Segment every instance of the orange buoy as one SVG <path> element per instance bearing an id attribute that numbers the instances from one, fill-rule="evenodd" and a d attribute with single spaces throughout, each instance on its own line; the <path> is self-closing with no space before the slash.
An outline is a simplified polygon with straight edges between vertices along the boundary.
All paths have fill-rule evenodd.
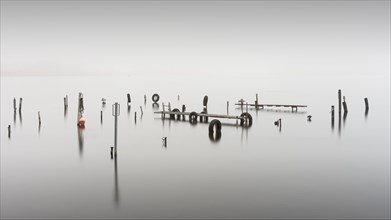
<path id="1" fill-rule="evenodd" d="M 79 124 L 78 122 L 79 127 L 84 127 L 85 125 L 85 120 L 82 116 L 79 120 Z"/>

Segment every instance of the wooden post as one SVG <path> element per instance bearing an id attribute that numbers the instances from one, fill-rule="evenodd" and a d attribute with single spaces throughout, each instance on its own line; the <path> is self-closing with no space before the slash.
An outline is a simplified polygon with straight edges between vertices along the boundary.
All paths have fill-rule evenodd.
<path id="1" fill-rule="evenodd" d="M 40 111 L 38 111 L 38 115 L 39 125 L 41 125 L 41 120 Z"/>
<path id="2" fill-rule="evenodd" d="M 14 111 L 15 113 L 17 109 L 16 104 L 16 99 L 14 97 L 13 102 Z"/>
<path id="3" fill-rule="evenodd" d="M 8 125 L 8 138 L 12 137 L 11 136 L 11 125 Z"/>
<path id="4" fill-rule="evenodd" d="M 136 111 L 134 117 L 136 123 L 137 117 L 137 113 Z"/>
<path id="5" fill-rule="evenodd" d="M 332 105 L 331 108 L 331 117 L 334 122 L 334 105 Z"/>
<path id="6" fill-rule="evenodd" d="M 186 110 L 186 106 L 184 105 L 182 105 L 182 112 L 185 112 Z M 185 115 L 182 115 L 183 118 L 181 119 L 185 120 Z"/>
<path id="7" fill-rule="evenodd" d="M 347 104 L 346 103 L 345 96 L 343 96 L 343 102 L 344 114 L 348 112 Z"/>
<path id="8" fill-rule="evenodd" d="M 140 106 L 141 114 L 142 117 L 143 113 L 142 106 Z"/>
<path id="9" fill-rule="evenodd" d="M 80 91 L 78 98 L 78 108 L 77 123 L 78 127 L 79 125 L 79 121 L 82 116 L 82 115 L 84 111 L 83 96 L 83 95 Z"/>
<path id="10" fill-rule="evenodd" d="M 127 103 L 129 106 L 131 102 L 131 98 L 129 93 L 127 93 Z"/>
<path id="11" fill-rule="evenodd" d="M 103 111 L 101 110 L 100 112 L 100 116 L 101 124 L 103 123 Z"/>
<path id="12" fill-rule="evenodd" d="M 368 111 L 369 110 L 369 106 L 368 99 L 367 97 L 364 98 L 365 106 L 365 110 Z"/>
<path id="13" fill-rule="evenodd" d="M 146 95 L 144 95 L 144 104 L 146 104 L 146 99 L 147 101 Z"/>
<path id="14" fill-rule="evenodd" d="M 338 101 L 339 109 L 339 113 L 341 113 L 341 89 L 339 89 L 338 92 Z"/>
<path id="15" fill-rule="evenodd" d="M 229 101 L 227 101 L 227 115 L 229 115 Z"/>
<path id="16" fill-rule="evenodd" d="M 68 96 L 67 94 L 64 98 L 64 108 L 66 109 L 68 106 Z"/>
<path id="17" fill-rule="evenodd" d="M 255 106 L 258 111 L 258 94 L 256 94 Z"/>
<path id="18" fill-rule="evenodd" d="M 22 105 L 22 98 L 20 98 L 19 103 L 19 113 L 21 113 Z"/>
<path id="19" fill-rule="evenodd" d="M 168 111 L 171 111 L 171 106 L 169 101 L 168 106 Z"/>

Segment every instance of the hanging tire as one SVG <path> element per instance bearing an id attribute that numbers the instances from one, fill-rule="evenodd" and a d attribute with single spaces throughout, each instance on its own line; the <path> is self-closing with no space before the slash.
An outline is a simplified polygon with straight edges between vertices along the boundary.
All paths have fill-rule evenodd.
<path id="1" fill-rule="evenodd" d="M 214 131 L 215 129 L 217 134 L 217 132 L 221 132 L 221 130 L 222 126 L 220 121 L 216 119 L 214 119 L 210 122 L 209 127 L 209 133 L 212 133 L 213 135 Z"/>
<path id="2" fill-rule="evenodd" d="M 159 101 L 160 97 L 159 95 L 155 93 L 152 97 L 152 101 L 155 102 L 155 103 Z"/>
<path id="3" fill-rule="evenodd" d="M 208 96 L 204 96 L 203 102 L 203 106 L 207 106 L 208 100 Z"/>
<path id="4" fill-rule="evenodd" d="M 198 115 L 196 112 L 191 112 L 189 115 L 189 121 L 192 125 L 193 124 L 197 123 L 197 119 Z"/>
<path id="5" fill-rule="evenodd" d="M 170 114 L 170 119 L 175 119 L 175 115 L 177 118 L 177 120 L 180 120 L 181 115 L 177 114 Z M 180 112 L 180 110 L 176 108 L 171 111 L 173 112 Z"/>
<path id="6" fill-rule="evenodd" d="M 245 126 L 249 127 L 252 126 L 252 117 L 249 113 L 245 112 L 243 113 L 239 116 L 244 118 L 242 119 L 241 120 L 240 125 L 243 126 L 247 125 Z"/>

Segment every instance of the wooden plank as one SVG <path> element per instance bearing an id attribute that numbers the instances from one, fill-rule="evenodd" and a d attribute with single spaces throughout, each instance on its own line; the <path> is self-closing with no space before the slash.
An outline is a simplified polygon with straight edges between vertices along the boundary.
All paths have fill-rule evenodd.
<path id="1" fill-rule="evenodd" d="M 234 119 L 243 119 L 243 117 L 239 116 L 228 115 L 212 114 L 197 113 L 198 116 L 205 117 L 219 118 Z M 172 115 L 170 114 L 177 115 L 190 115 L 190 112 L 182 112 L 164 111 L 156 111 L 155 114 L 167 114 Z"/>
<path id="2" fill-rule="evenodd" d="M 294 104 L 290 105 L 291 104 L 287 105 L 289 104 L 258 104 L 258 107 L 265 107 L 263 106 L 271 107 L 275 106 L 276 107 L 282 107 L 280 106 L 287 107 L 307 107 L 307 105 L 298 105 Z M 250 106 L 254 107 L 257 105 L 253 104 L 247 104 Z M 239 103 L 235 103 L 235 105 L 240 105 L 238 106 L 242 105 Z"/>

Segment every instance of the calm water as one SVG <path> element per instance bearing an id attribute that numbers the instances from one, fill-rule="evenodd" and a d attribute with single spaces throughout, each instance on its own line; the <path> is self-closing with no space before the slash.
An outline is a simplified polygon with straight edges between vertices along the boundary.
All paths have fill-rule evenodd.
<path id="1" fill-rule="evenodd" d="M 390 217 L 390 77 L 356 76 L 352 78 L 336 76 L 310 77 L 266 77 L 230 76 L 224 80 L 213 76 L 207 78 L 171 76 L 141 77 L 1 77 L 1 218 L 278 218 L 344 218 L 385 219 Z M 227 114 L 226 104 L 229 100 L 229 114 L 238 115 L 242 112 L 232 104 L 242 98 L 253 104 L 257 92 L 261 103 L 304 104 L 309 106 L 293 113 L 287 108 L 269 108 L 262 110 L 248 109 L 254 120 L 252 127 L 246 129 L 236 125 L 234 120 L 223 119 L 222 135 L 220 141 L 212 142 L 208 136 L 208 124 L 202 123 L 192 125 L 186 121 L 161 120 L 160 115 L 153 114 L 151 95 L 158 92 L 161 98 L 159 104 L 171 102 L 172 108 L 180 108 L 184 103 L 188 111 L 202 112 L 202 102 L 204 95 L 209 95 L 208 112 L 222 114 Z M 118 133 L 118 157 L 115 161 L 110 158 L 110 148 L 113 144 L 114 122 L 110 106 L 115 102 L 121 103 Z M 339 120 L 337 113 L 333 126 L 331 122 L 330 106 L 335 105 L 337 110 L 337 89 L 342 89 L 350 112 Z M 78 92 L 84 93 L 86 128 L 80 131 L 76 125 Z M 13 97 L 23 97 L 22 114 L 13 115 Z M 370 110 L 366 117 L 364 111 L 364 96 L 369 98 Z M 64 113 L 63 100 L 64 95 L 69 95 L 69 109 Z M 126 93 L 131 93 L 132 102 L 130 111 L 126 106 Z M 281 130 L 273 124 L 280 117 L 282 121 Z M 38 126 L 37 111 L 41 111 L 42 125 Z M 102 109 L 100 98 L 107 98 L 107 105 Z M 162 137 L 167 137 L 167 148 L 162 147 Z M 11 125 L 11 138 L 7 136 L 7 125 Z M 307 115 L 312 115 L 312 122 L 307 122 Z M 103 123 L 99 120 L 103 109 Z M 145 93 L 148 102 L 143 102 Z M 144 112 L 141 117 L 140 105 Z"/>

